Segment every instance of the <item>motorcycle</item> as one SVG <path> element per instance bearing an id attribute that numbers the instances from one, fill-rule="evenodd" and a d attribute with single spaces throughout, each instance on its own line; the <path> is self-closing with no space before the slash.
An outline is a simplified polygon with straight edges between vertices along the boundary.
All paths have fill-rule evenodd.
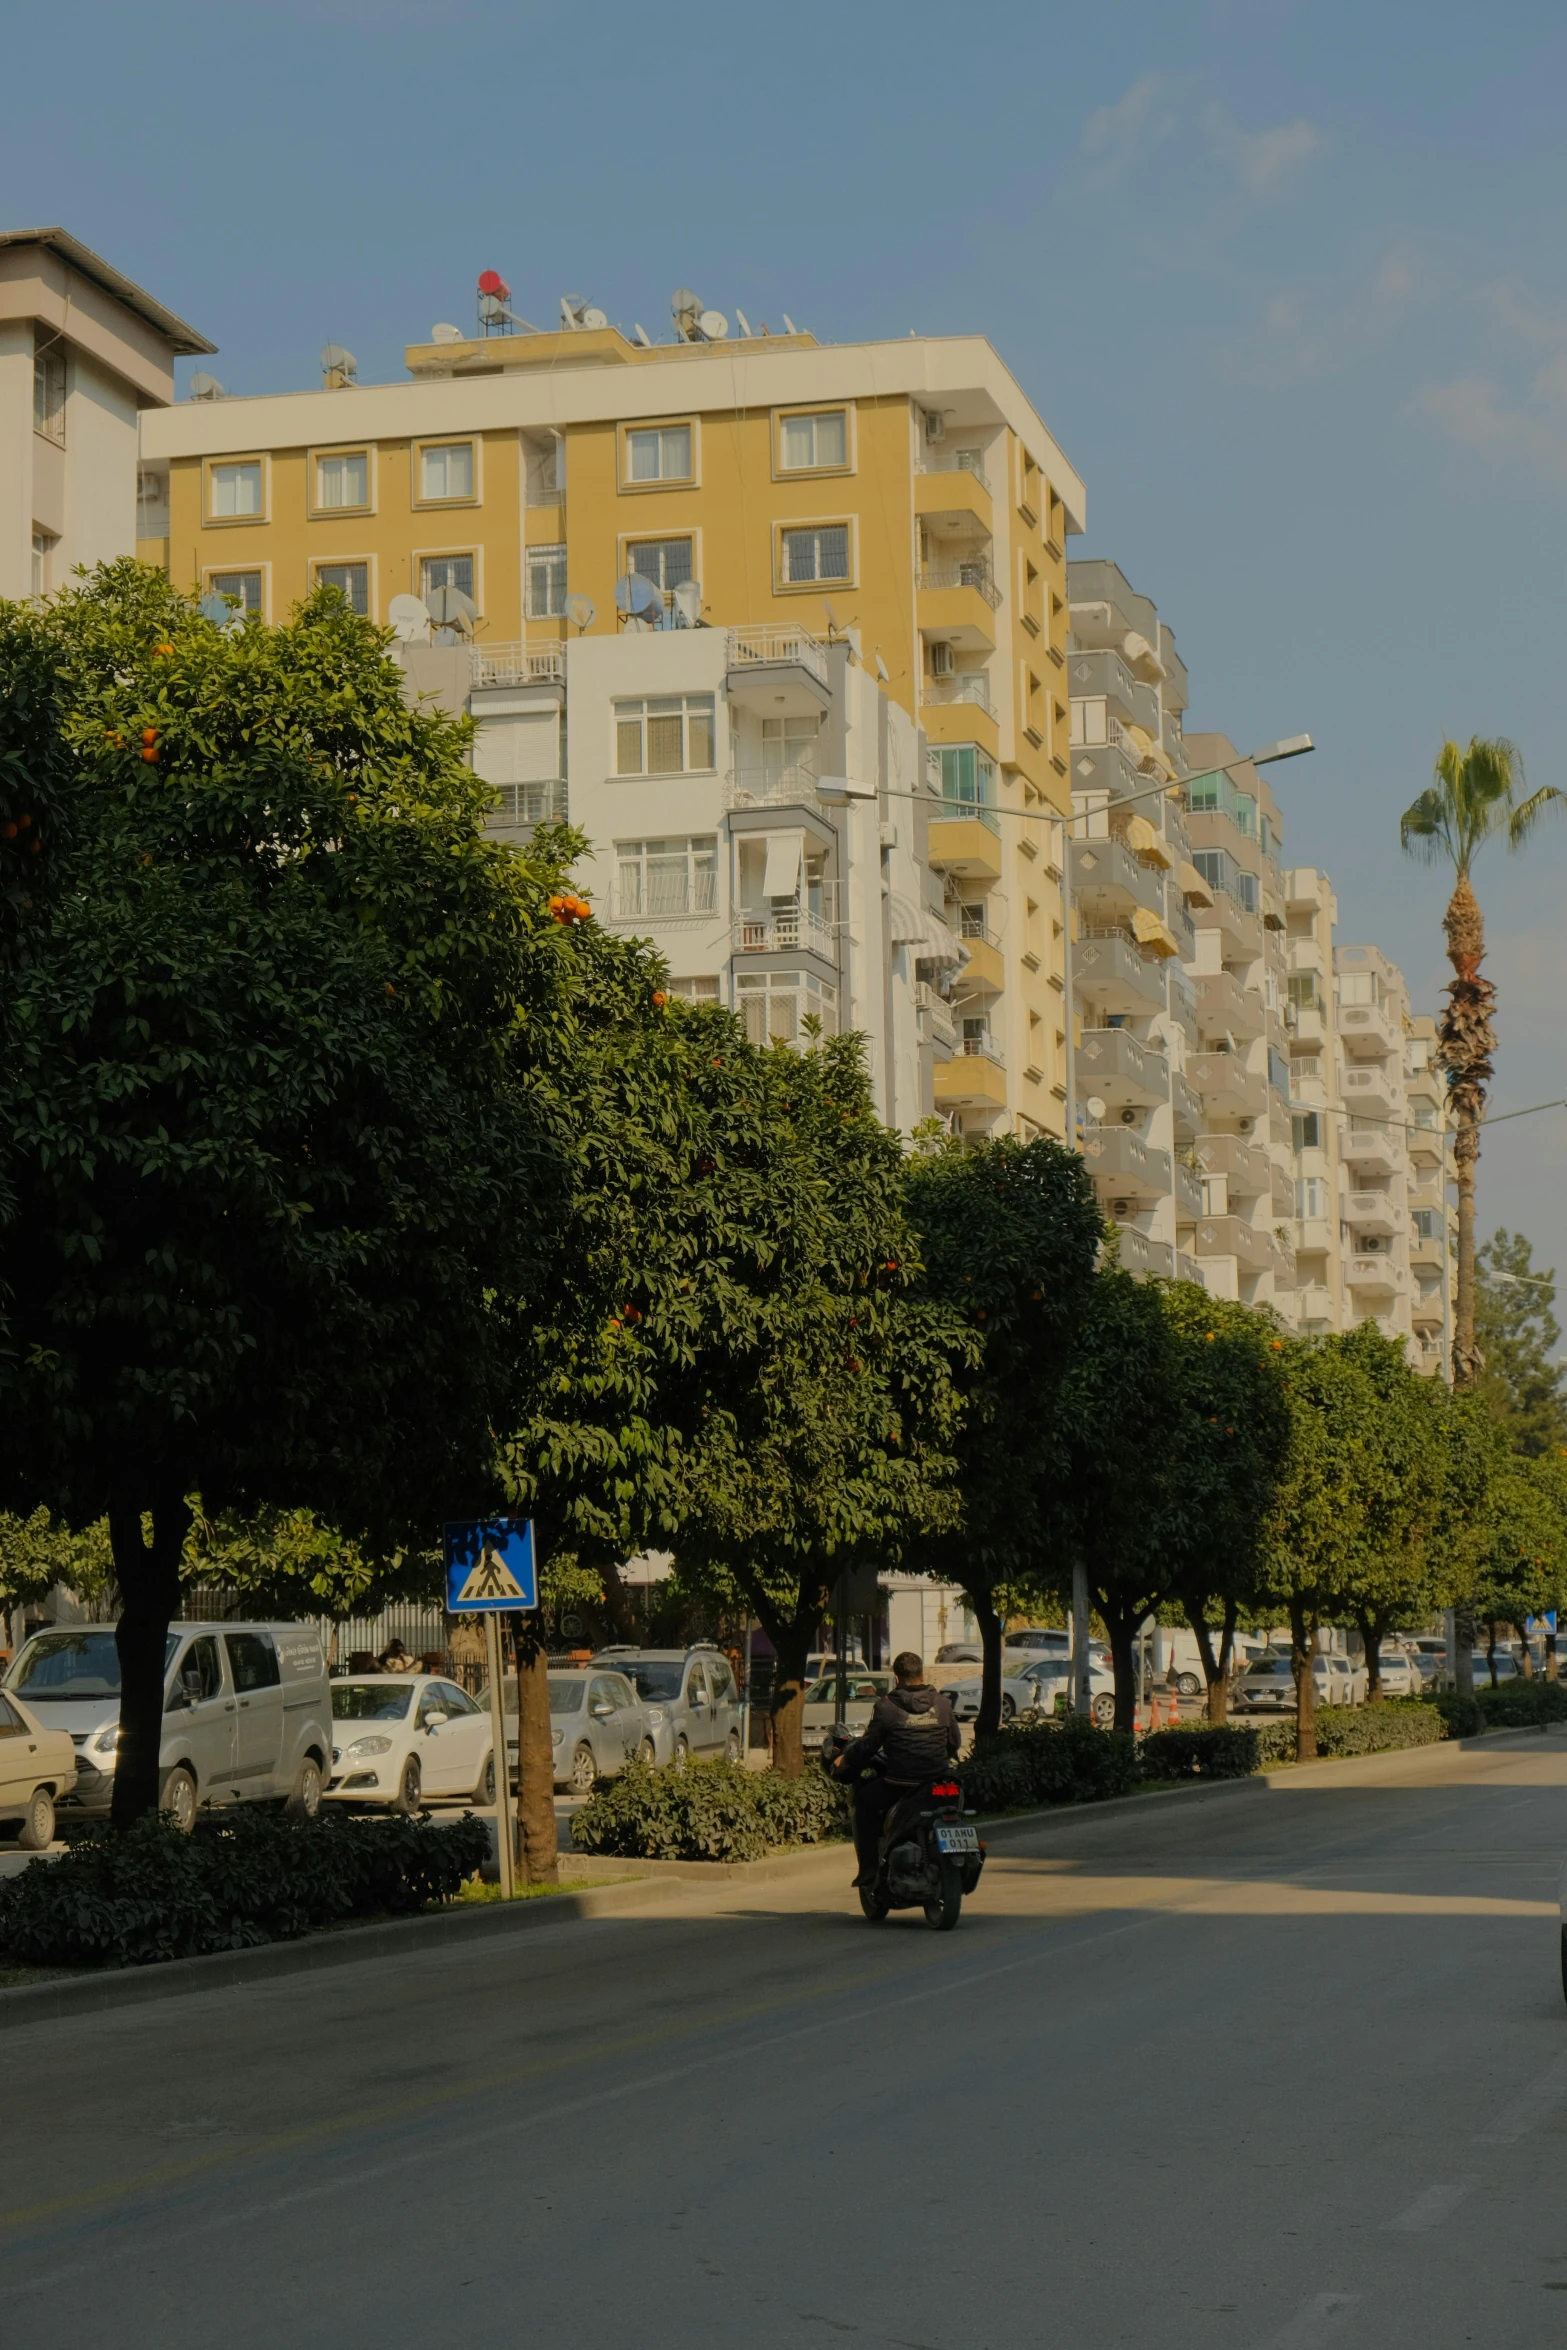
<path id="1" fill-rule="evenodd" d="M 962 1790 L 956 1780 L 944 1777 L 912 1789 L 889 1809 L 882 1827 L 874 1882 L 858 1888 L 863 1915 L 872 1923 L 882 1923 L 893 1909 L 921 1907 L 932 1930 L 951 1931 L 958 1922 L 963 1896 L 976 1890 L 987 1852 L 976 1827 L 964 1820 Z M 827 1731 L 821 1752 L 822 1767 L 830 1772 L 853 1739 L 845 1727 Z"/>

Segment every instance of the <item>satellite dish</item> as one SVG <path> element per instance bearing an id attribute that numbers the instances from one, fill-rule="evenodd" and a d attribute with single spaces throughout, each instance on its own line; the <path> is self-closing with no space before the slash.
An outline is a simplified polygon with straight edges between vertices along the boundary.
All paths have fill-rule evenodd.
<path id="1" fill-rule="evenodd" d="M 683 340 L 695 339 L 702 308 L 699 298 L 690 288 L 676 288 L 671 298 L 671 313 L 677 336 Z"/>
<path id="2" fill-rule="evenodd" d="M 221 630 L 232 632 L 244 627 L 244 611 L 232 598 L 213 591 L 202 596 L 198 604 L 198 611 L 203 618 Z"/>
<path id="3" fill-rule="evenodd" d="M 430 616 L 440 634 L 435 641 L 452 642 L 457 634 L 470 634 L 477 615 L 474 603 L 463 591 L 450 586 L 431 588 L 426 600 Z"/>
<path id="4" fill-rule="evenodd" d="M 648 348 L 652 347 L 651 339 L 643 326 L 639 323 L 634 323 L 634 338 L 641 347 Z"/>
<path id="5" fill-rule="evenodd" d="M 752 335 L 752 331 L 744 313 L 737 308 L 735 315 L 742 337 L 750 339 Z"/>
<path id="6" fill-rule="evenodd" d="M 204 371 L 198 371 L 191 376 L 188 391 L 191 400 L 204 401 L 216 400 L 225 396 L 225 388 L 218 379 Z"/>
<path id="7" fill-rule="evenodd" d="M 579 314 L 579 324 L 585 331 L 595 331 L 603 329 L 608 325 L 607 314 L 595 306 L 588 306 Z"/>
<path id="8" fill-rule="evenodd" d="M 799 330 L 795 326 L 788 314 L 783 314 L 783 321 L 786 332 L 791 335 L 797 334 Z"/>
<path id="9" fill-rule="evenodd" d="M 700 624 L 701 602 L 701 588 L 699 582 L 689 579 L 676 585 L 672 591 L 672 601 L 677 617 L 677 625 L 694 629 Z"/>
<path id="10" fill-rule="evenodd" d="M 840 626 L 833 606 L 830 600 L 824 599 L 824 610 L 830 635 L 837 635 L 840 631 Z"/>
<path id="11" fill-rule="evenodd" d="M 875 667 L 878 680 L 884 684 L 889 683 L 889 674 L 883 657 L 879 649 L 875 656 Z"/>
<path id="12" fill-rule="evenodd" d="M 578 629 L 579 634 L 591 627 L 596 617 L 596 606 L 591 598 L 583 594 L 571 594 L 565 599 L 564 612 L 569 622 Z"/>
<path id="13" fill-rule="evenodd" d="M 615 599 L 617 610 L 630 618 L 645 619 L 662 610 L 663 596 L 655 583 L 636 572 L 630 572 L 616 582 Z"/>
<path id="14" fill-rule="evenodd" d="M 702 335 L 709 341 L 719 341 L 725 339 L 729 332 L 729 322 L 725 314 L 712 309 L 702 310 L 697 322 Z"/>
<path id="15" fill-rule="evenodd" d="M 431 341 L 436 344 L 448 344 L 460 342 L 466 339 L 462 329 L 449 322 L 437 322 L 431 329 Z"/>
<path id="16" fill-rule="evenodd" d="M 430 632 L 430 611 L 421 598 L 411 594 L 400 594 L 391 599 L 388 608 L 388 618 L 398 642 L 428 641 Z"/>
<path id="17" fill-rule="evenodd" d="M 320 352 L 320 364 L 330 387 L 335 376 L 340 384 L 349 384 L 354 381 L 357 371 L 357 362 L 353 354 L 342 346 L 329 342 Z"/>
<path id="18" fill-rule="evenodd" d="M 1106 1105 L 1102 1099 L 1096 1096 L 1092 1096 L 1087 1099 L 1084 1105 L 1091 1119 L 1096 1123 L 1102 1122 L 1105 1115 Z"/>

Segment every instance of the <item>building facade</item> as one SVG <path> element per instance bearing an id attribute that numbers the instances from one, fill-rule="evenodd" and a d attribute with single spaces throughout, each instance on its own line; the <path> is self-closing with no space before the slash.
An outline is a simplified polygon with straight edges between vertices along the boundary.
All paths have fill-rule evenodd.
<path id="1" fill-rule="evenodd" d="M 47 228 L 0 232 L 0 596 L 15 599 L 57 591 L 76 568 L 135 554 L 143 528 L 138 516 L 139 419 L 143 411 L 173 403 L 175 356 L 210 353 L 214 346 L 64 230 Z"/>
<path id="2" fill-rule="evenodd" d="M 323 581 L 381 622 L 397 597 L 458 592 L 475 611 L 477 762 L 509 799 L 512 821 L 565 808 L 593 839 L 592 884 L 621 902 L 624 845 L 692 839 L 722 815 L 731 879 L 711 883 L 729 918 L 729 954 L 679 974 L 736 1004 L 770 995 L 753 956 L 787 955 L 795 1000 L 859 1002 L 852 966 L 877 950 L 852 930 L 873 874 L 885 874 L 885 895 L 931 911 L 968 949 L 947 991 L 922 1000 L 932 1105 L 964 1134 L 1064 1132 L 1067 1083 L 1062 822 L 1068 808 L 1065 535 L 1083 526 L 1082 484 L 989 344 L 970 338 L 824 347 L 802 334 L 652 344 L 592 325 L 549 334 L 440 335 L 407 350 L 407 382 L 362 388 L 334 367 L 328 388 L 271 398 L 187 401 L 145 428 L 143 467 L 167 499 L 168 529 L 142 548 L 179 586 L 221 592 L 274 619 Z M 831 774 L 835 740 L 868 744 L 868 689 L 887 713 L 874 763 L 839 780 L 877 793 L 876 841 L 853 789 L 832 812 L 772 796 L 746 806 L 735 763 L 752 762 L 775 793 L 774 766 Z M 644 703 L 660 675 L 715 701 L 708 734 L 682 710 L 642 710 L 645 785 L 625 790 L 617 705 L 645 673 Z M 797 916 L 756 946 L 760 901 L 784 914 L 787 846 L 771 861 L 744 833 L 800 840 Z M 547 729 L 529 713 L 558 695 L 565 755 L 548 775 Z M 770 664 L 783 673 L 770 714 L 739 680 Z M 802 658 L 727 657 L 738 643 L 814 648 Z M 940 892 L 920 890 L 909 861 L 915 835 Z M 825 701 L 807 680 L 847 645 Z M 631 833 L 616 829 L 640 790 L 649 803 Z"/>

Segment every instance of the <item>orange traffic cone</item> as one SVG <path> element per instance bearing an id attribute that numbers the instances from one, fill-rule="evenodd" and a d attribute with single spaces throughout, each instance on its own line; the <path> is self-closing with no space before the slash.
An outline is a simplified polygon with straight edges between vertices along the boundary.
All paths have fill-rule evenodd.
<path id="1" fill-rule="evenodd" d="M 1157 1689 L 1151 1691 L 1149 1711 L 1149 1727 L 1150 1733 L 1157 1731 L 1161 1725 L 1160 1705 Z"/>

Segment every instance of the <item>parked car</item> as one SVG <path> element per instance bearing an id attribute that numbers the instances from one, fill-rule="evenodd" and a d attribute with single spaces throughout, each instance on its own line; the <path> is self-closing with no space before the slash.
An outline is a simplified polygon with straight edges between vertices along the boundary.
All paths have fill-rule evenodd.
<path id="1" fill-rule="evenodd" d="M 1364 1702 L 1369 1692 L 1369 1672 L 1363 1656 L 1334 1651 L 1329 1653 L 1328 1660 L 1337 1692 L 1331 1702 L 1340 1704 L 1355 1704 Z"/>
<path id="2" fill-rule="evenodd" d="M 1498 1647 L 1494 1659 L 1496 1684 L 1521 1677 L 1521 1667 L 1517 1656 Z M 1476 1689 L 1491 1686 L 1490 1661 L 1483 1649 L 1473 1652 L 1473 1678 Z"/>
<path id="3" fill-rule="evenodd" d="M 626 1671 L 597 1666 L 579 1667 L 552 1662 L 548 1674 L 554 1784 L 586 1795 L 597 1779 L 616 1776 L 633 1757 L 651 1765 L 665 1763 L 675 1758 L 675 1733 L 672 1708 L 643 1701 Z M 519 1694 L 514 1676 L 503 1685 L 503 1707 L 508 1720 L 507 1735 L 509 1786 L 516 1791 L 519 1745 L 516 1727 Z M 488 1709 L 488 1687 L 481 1689 L 479 1703 Z"/>
<path id="4" fill-rule="evenodd" d="M 0 1694 L 0 1838 L 16 1841 L 24 1850 L 43 1851 L 55 1840 L 56 1802 L 72 1791 L 76 1776 L 76 1752 L 68 1730 L 47 1726 L 16 1698 Z"/>
<path id="5" fill-rule="evenodd" d="M 316 1627 L 289 1623 L 197 1624 L 172 1626 L 166 1642 L 164 1719 L 159 1761 L 161 1807 L 188 1830 L 200 1805 L 283 1799 L 292 1813 L 312 1817 L 319 1806 L 333 1746 L 331 1689 Z M 39 1719 L 68 1732 L 77 1758 L 76 1786 L 62 1798 L 62 1808 L 102 1816 L 110 1809 L 119 1741 L 120 1667 L 112 1625 L 40 1630 L 25 1643 L 6 1675 L 3 1687 Z"/>
<path id="6" fill-rule="evenodd" d="M 638 1697 L 647 1705 L 668 1710 L 674 1759 L 723 1754 L 738 1762 L 742 1754 L 743 1702 L 727 1658 L 714 1646 L 687 1649 L 642 1649 L 631 1655 L 617 1651 L 615 1666 L 630 1680 Z M 807 1686 L 821 1675 L 811 1674 Z"/>
<path id="7" fill-rule="evenodd" d="M 983 1649 L 981 1644 L 973 1642 L 947 1643 L 938 1648 L 934 1660 L 935 1665 L 945 1666 L 983 1664 Z"/>
<path id="8" fill-rule="evenodd" d="M 1020 1716 L 1055 1713 L 1058 1692 L 1064 1699 L 1070 1688 L 1071 1659 L 1053 1655 L 1031 1656 L 1027 1662 L 1014 1666 L 1015 1653 L 1006 1660 L 1001 1695 L 1001 1715 L 1004 1723 Z M 1090 1705 L 1092 1718 L 1104 1726 L 1114 1719 L 1114 1679 L 1108 1656 L 1097 1650 L 1090 1654 Z M 974 1678 L 947 1690 L 960 1725 L 978 1718 L 983 1678 Z"/>
<path id="9" fill-rule="evenodd" d="M 1071 1648 L 1071 1634 L 1067 1629 L 1028 1627 L 1006 1632 L 1003 1644 L 1005 1650 L 1025 1650 L 1035 1653 L 1068 1656 Z"/>
<path id="10" fill-rule="evenodd" d="M 331 1686 L 334 1739 L 328 1797 L 338 1802 L 373 1805 L 413 1816 L 432 1798 L 458 1799 L 481 1804 L 493 1803 L 496 1792 L 490 1714 L 455 1683 L 424 1673 L 362 1675 L 336 1680 Z"/>
<path id="11" fill-rule="evenodd" d="M 1424 1679 L 1415 1656 L 1405 1647 L 1384 1644 L 1379 1651 L 1379 1663 L 1382 1694 L 1388 1697 L 1418 1697 L 1424 1689 Z"/>
<path id="12" fill-rule="evenodd" d="M 1253 1661 L 1239 1678 L 1232 1703 L 1237 1712 L 1295 1710 L 1296 1694 L 1291 1657 L 1271 1651 Z M 1333 1672 L 1334 1659 L 1319 1652 L 1314 1660 L 1314 1683 L 1318 1705 L 1347 1702 L 1348 1675 Z M 1338 1664 L 1347 1666 L 1347 1660 L 1337 1659 Z"/>
<path id="13" fill-rule="evenodd" d="M 834 1671 L 813 1682 L 805 1692 L 802 1741 L 807 1750 L 819 1749 L 826 1733 L 836 1721 L 837 1675 Z M 876 1698 L 891 1691 L 895 1680 L 890 1671 L 856 1671 L 848 1677 L 845 1724 L 856 1736 L 868 1727 Z"/>
<path id="14" fill-rule="evenodd" d="M 1418 1635 L 1412 1637 L 1408 1645 L 1411 1653 L 1417 1661 L 1425 1685 L 1429 1688 L 1445 1678 L 1449 1670 L 1446 1641 L 1442 1636 Z"/>

